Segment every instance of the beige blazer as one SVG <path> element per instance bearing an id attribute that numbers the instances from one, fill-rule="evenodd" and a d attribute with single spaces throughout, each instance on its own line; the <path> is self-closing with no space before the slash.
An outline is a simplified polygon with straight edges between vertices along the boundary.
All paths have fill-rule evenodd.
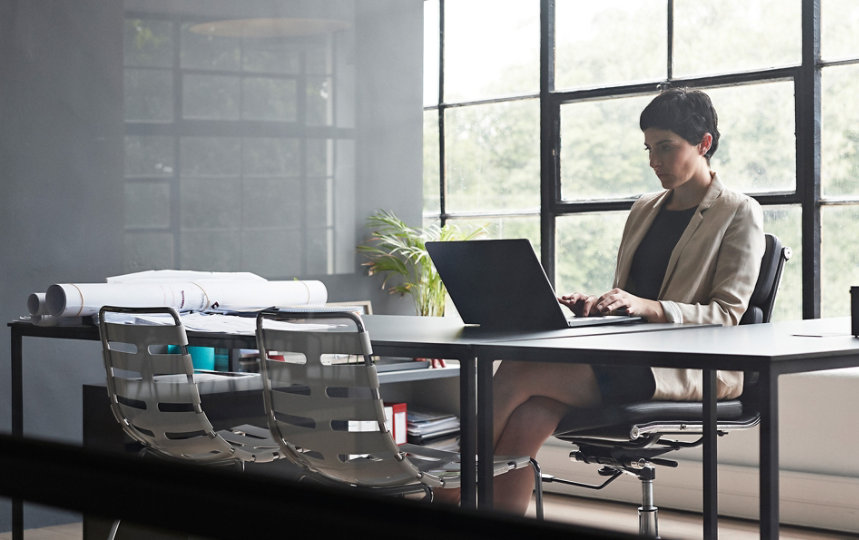
<path id="1" fill-rule="evenodd" d="M 669 321 L 681 323 L 715 323 L 725 325 L 737 325 L 746 309 L 757 279 L 765 246 L 762 209 L 754 199 L 725 187 L 715 175 L 712 183 L 671 254 L 658 298 Z M 617 259 L 614 287 L 625 288 L 634 254 L 670 192 L 664 192 L 642 195 L 634 204 L 625 225 Z M 702 398 L 701 371 L 671 368 L 652 368 L 656 384 L 654 399 L 698 400 Z M 743 373 L 734 371 L 717 371 L 717 390 L 719 399 L 736 397 L 742 393 Z"/>

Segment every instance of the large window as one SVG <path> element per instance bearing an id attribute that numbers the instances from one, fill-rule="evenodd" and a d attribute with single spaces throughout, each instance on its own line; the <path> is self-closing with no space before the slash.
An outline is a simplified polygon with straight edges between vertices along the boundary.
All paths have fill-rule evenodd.
<path id="1" fill-rule="evenodd" d="M 153 10 L 126 13 L 124 46 L 126 241 L 125 266 L 128 271 L 157 267 L 229 271 L 252 270 L 268 278 L 285 279 L 297 276 L 354 272 L 352 209 L 355 192 L 354 167 L 341 165 L 354 159 L 354 107 L 349 100 L 355 91 L 352 70 L 353 30 L 349 12 L 319 19 L 286 17 L 276 10 L 256 18 L 232 12 L 230 17 L 213 18 Z M 338 231 L 337 216 L 350 226 Z"/>
<path id="2" fill-rule="evenodd" d="M 607 0 L 597 3 L 572 0 L 426 0 L 425 9 L 426 32 L 424 206 L 425 220 L 485 223 L 493 236 L 530 238 L 559 291 L 601 292 L 610 286 L 621 227 L 635 196 L 661 187 L 649 167 L 638 123 L 639 112 L 663 85 L 697 87 L 709 93 L 719 113 L 722 139 L 711 164 L 726 184 L 754 196 L 764 207 L 765 229 L 779 236 L 795 253 L 786 268 L 776 308 L 776 319 L 843 315 L 849 312 L 849 286 L 859 284 L 859 246 L 847 235 L 859 218 L 859 110 L 859 41 L 852 30 L 859 21 L 859 5 L 849 0 L 762 0 L 750 3 L 740 0 Z"/>

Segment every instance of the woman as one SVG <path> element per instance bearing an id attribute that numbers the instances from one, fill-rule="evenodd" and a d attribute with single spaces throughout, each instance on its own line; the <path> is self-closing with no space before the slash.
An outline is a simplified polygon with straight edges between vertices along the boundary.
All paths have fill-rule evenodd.
<path id="1" fill-rule="evenodd" d="M 657 95 L 639 117 L 650 164 L 665 190 L 641 196 L 634 204 L 627 219 L 619 248 L 613 289 L 597 297 L 573 292 L 558 299 L 578 316 L 624 311 L 653 322 L 737 324 L 745 311 L 756 281 L 764 246 L 761 208 L 753 199 L 724 187 L 709 165 L 718 145 L 717 115 L 706 93 L 674 88 Z M 571 407 L 590 407 L 651 399 L 700 400 L 702 392 L 699 370 L 505 362 L 501 363 L 494 380 L 494 429 L 496 454 L 534 456 Z M 497 477 L 494 491 L 496 508 L 524 515 L 534 485 L 530 470 L 523 469 Z M 717 372 L 718 398 L 734 398 L 742 392 L 742 372 Z"/>

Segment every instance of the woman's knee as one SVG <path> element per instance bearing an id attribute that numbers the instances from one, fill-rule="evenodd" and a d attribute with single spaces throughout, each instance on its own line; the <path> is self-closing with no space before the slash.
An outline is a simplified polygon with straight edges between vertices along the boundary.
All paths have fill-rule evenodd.
<path id="1" fill-rule="evenodd" d="M 506 423 L 502 436 L 504 441 L 499 444 L 531 453 L 536 451 L 542 444 L 555 430 L 560 420 L 569 408 L 565 404 L 546 398 L 536 397 L 527 400 L 515 409 Z"/>

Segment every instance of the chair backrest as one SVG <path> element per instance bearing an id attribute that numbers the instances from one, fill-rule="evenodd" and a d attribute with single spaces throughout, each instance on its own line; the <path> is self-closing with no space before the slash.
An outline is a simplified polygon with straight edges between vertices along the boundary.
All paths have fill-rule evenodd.
<path id="1" fill-rule="evenodd" d="M 200 396 L 193 377 L 193 364 L 187 349 L 187 336 L 176 311 L 171 308 L 127 308 L 104 306 L 99 313 L 99 325 L 111 410 L 125 432 L 153 452 L 165 457 L 207 462 L 228 462 L 237 460 L 232 446 L 216 433 L 201 407 Z"/>
<path id="2" fill-rule="evenodd" d="M 308 470 L 334 480 L 352 485 L 371 486 L 389 486 L 417 480 L 421 475 L 399 450 L 388 430 L 375 367 L 370 358 L 372 351 L 369 338 L 359 315 L 349 312 L 305 312 L 262 312 L 257 317 L 257 342 L 260 353 L 266 415 L 274 439 L 279 442 L 286 457 Z"/>
<path id="3" fill-rule="evenodd" d="M 765 237 L 765 251 L 762 258 L 759 275 L 746 312 L 741 319 L 740 324 L 751 324 L 770 322 L 777 292 L 780 284 L 784 264 L 792 255 L 791 248 L 782 245 L 781 241 L 774 235 L 767 233 Z"/>

